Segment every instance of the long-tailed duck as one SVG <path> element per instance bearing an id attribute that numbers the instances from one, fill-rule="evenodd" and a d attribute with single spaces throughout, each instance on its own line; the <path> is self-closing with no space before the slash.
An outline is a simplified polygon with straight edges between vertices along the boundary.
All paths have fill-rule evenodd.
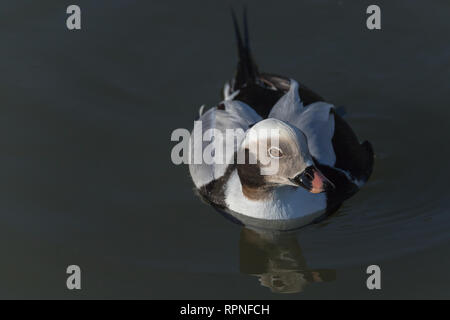
<path id="1" fill-rule="evenodd" d="M 189 169 L 198 194 L 208 203 L 232 216 L 244 224 L 279 229 L 292 229 L 315 221 L 337 210 L 343 202 L 358 191 L 368 179 L 372 172 L 374 157 L 372 146 L 368 141 L 360 143 L 352 129 L 337 112 L 335 107 L 302 84 L 283 76 L 259 72 L 250 51 L 246 13 L 244 9 L 244 32 L 242 37 L 234 12 L 232 16 L 237 42 L 239 58 L 235 77 L 224 85 L 223 101 L 206 112 L 200 111 L 201 130 L 192 132 L 190 146 L 191 161 Z M 194 162 L 192 158 L 196 148 L 204 148 L 209 144 L 209 151 L 213 154 L 227 143 L 226 139 L 215 139 L 214 132 L 226 135 L 227 128 L 240 132 L 232 143 L 232 153 L 227 155 L 225 163 Z M 276 128 L 278 144 L 274 147 L 266 134 L 259 134 Z M 277 162 L 278 170 L 273 174 L 262 174 L 261 170 L 270 165 L 272 160 Z M 207 131 L 212 132 L 208 140 L 213 142 L 204 141 L 199 145 L 194 143 L 196 135 L 202 135 L 202 139 Z M 245 162 L 236 161 L 238 153 L 245 156 Z M 265 148 L 251 148 L 263 141 Z M 254 158 L 254 162 L 249 161 L 250 156 Z"/>

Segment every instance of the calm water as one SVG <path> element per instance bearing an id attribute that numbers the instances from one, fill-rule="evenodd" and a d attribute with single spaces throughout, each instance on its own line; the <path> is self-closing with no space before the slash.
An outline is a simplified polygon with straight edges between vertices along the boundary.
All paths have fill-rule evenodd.
<path id="1" fill-rule="evenodd" d="M 77 1 L 82 10 L 82 31 L 70 33 L 65 26 L 67 1 L 21 1 L 3 1 L 0 5 L 0 100 L 0 178 L 0 253 L 0 298 L 239 298 L 296 299 L 325 298 L 450 298 L 450 278 L 449 141 L 450 99 L 448 93 L 450 69 L 450 3 L 446 1 L 414 1 L 376 2 L 382 8 L 382 31 L 370 32 L 365 27 L 365 10 L 371 2 L 329 1 L 256 2 L 248 0 L 253 51 L 262 70 L 289 75 L 321 93 L 327 100 L 347 108 L 347 119 L 361 138 L 372 141 L 377 155 L 374 173 L 368 185 L 326 221 L 289 234 L 258 233 L 229 222 L 194 196 L 187 167 L 173 165 L 170 160 L 170 134 L 174 128 L 190 128 L 200 104 L 215 105 L 222 83 L 233 75 L 236 59 L 228 3 L 198 2 L 115 1 Z M 65 286 L 67 265 L 76 264 L 82 268 L 82 291 L 70 293 Z M 366 267 L 377 263 L 382 269 L 382 291 L 366 290 Z"/>

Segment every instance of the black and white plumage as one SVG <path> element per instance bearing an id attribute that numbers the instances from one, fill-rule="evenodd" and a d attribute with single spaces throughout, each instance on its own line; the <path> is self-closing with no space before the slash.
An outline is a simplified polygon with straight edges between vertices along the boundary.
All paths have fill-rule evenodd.
<path id="1" fill-rule="evenodd" d="M 367 141 L 360 143 L 350 126 L 337 114 L 334 106 L 297 81 L 281 76 L 259 72 L 250 51 L 246 14 L 244 10 L 244 38 L 243 40 L 234 14 L 233 18 L 238 48 L 239 59 L 236 75 L 231 81 L 225 84 L 223 91 L 223 101 L 203 114 L 202 109 L 199 119 L 203 124 L 200 132 L 192 131 L 190 147 L 191 161 L 189 169 L 198 194 L 206 201 L 222 211 L 226 212 L 244 224 L 281 229 L 289 229 L 310 223 L 337 210 L 344 201 L 357 192 L 370 176 L 373 168 L 374 156 L 371 144 Z M 274 128 L 279 130 L 281 147 L 279 155 L 280 173 L 272 176 L 260 176 L 260 165 L 236 164 L 235 160 L 240 150 L 248 156 L 248 149 L 252 142 L 249 133 Z M 226 129 L 241 129 L 237 139 L 231 142 L 234 151 L 228 154 L 223 164 L 194 163 L 192 156 L 199 146 L 194 144 L 195 136 L 207 132 L 209 128 L 217 130 L 225 135 Z M 227 141 L 216 141 L 212 134 L 211 139 L 214 143 L 206 141 L 201 147 L 211 144 L 213 154 L 219 143 L 224 148 Z"/>

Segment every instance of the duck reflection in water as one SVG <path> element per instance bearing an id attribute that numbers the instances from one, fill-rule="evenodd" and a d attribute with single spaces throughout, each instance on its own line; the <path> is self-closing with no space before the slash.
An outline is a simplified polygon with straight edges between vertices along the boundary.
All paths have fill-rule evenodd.
<path id="1" fill-rule="evenodd" d="M 297 240 L 295 233 L 282 233 L 270 231 L 263 231 L 246 228 L 242 228 L 240 239 L 240 271 L 243 273 L 257 276 L 262 286 L 269 287 L 273 293 L 297 293 L 303 291 L 307 284 L 317 282 L 327 282 L 336 280 L 336 270 L 324 269 L 313 270 L 308 268 Z"/>

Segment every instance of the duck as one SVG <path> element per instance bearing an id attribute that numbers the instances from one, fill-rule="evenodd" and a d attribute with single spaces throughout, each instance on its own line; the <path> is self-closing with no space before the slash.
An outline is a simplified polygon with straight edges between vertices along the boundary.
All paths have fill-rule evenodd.
<path id="1" fill-rule="evenodd" d="M 294 229 L 321 221 L 339 209 L 343 202 L 359 191 L 369 179 L 373 170 L 374 152 L 370 141 L 360 141 L 338 108 L 307 87 L 301 82 L 288 77 L 259 71 L 250 49 L 247 12 L 244 8 L 242 34 L 235 12 L 231 12 L 237 46 L 238 60 L 235 76 L 224 84 L 221 102 L 205 111 L 201 106 L 196 123 L 201 123 L 201 129 L 192 129 L 189 145 L 189 172 L 195 186 L 194 190 L 201 199 L 235 222 L 248 226 L 280 230 Z M 222 162 L 195 161 L 193 156 L 198 149 L 208 147 L 212 155 L 220 154 Z M 227 133 L 231 129 L 236 134 L 229 139 Z M 202 143 L 194 143 L 202 135 Z M 267 173 L 272 166 L 277 169 Z M 231 152 L 218 152 L 225 149 Z"/>

